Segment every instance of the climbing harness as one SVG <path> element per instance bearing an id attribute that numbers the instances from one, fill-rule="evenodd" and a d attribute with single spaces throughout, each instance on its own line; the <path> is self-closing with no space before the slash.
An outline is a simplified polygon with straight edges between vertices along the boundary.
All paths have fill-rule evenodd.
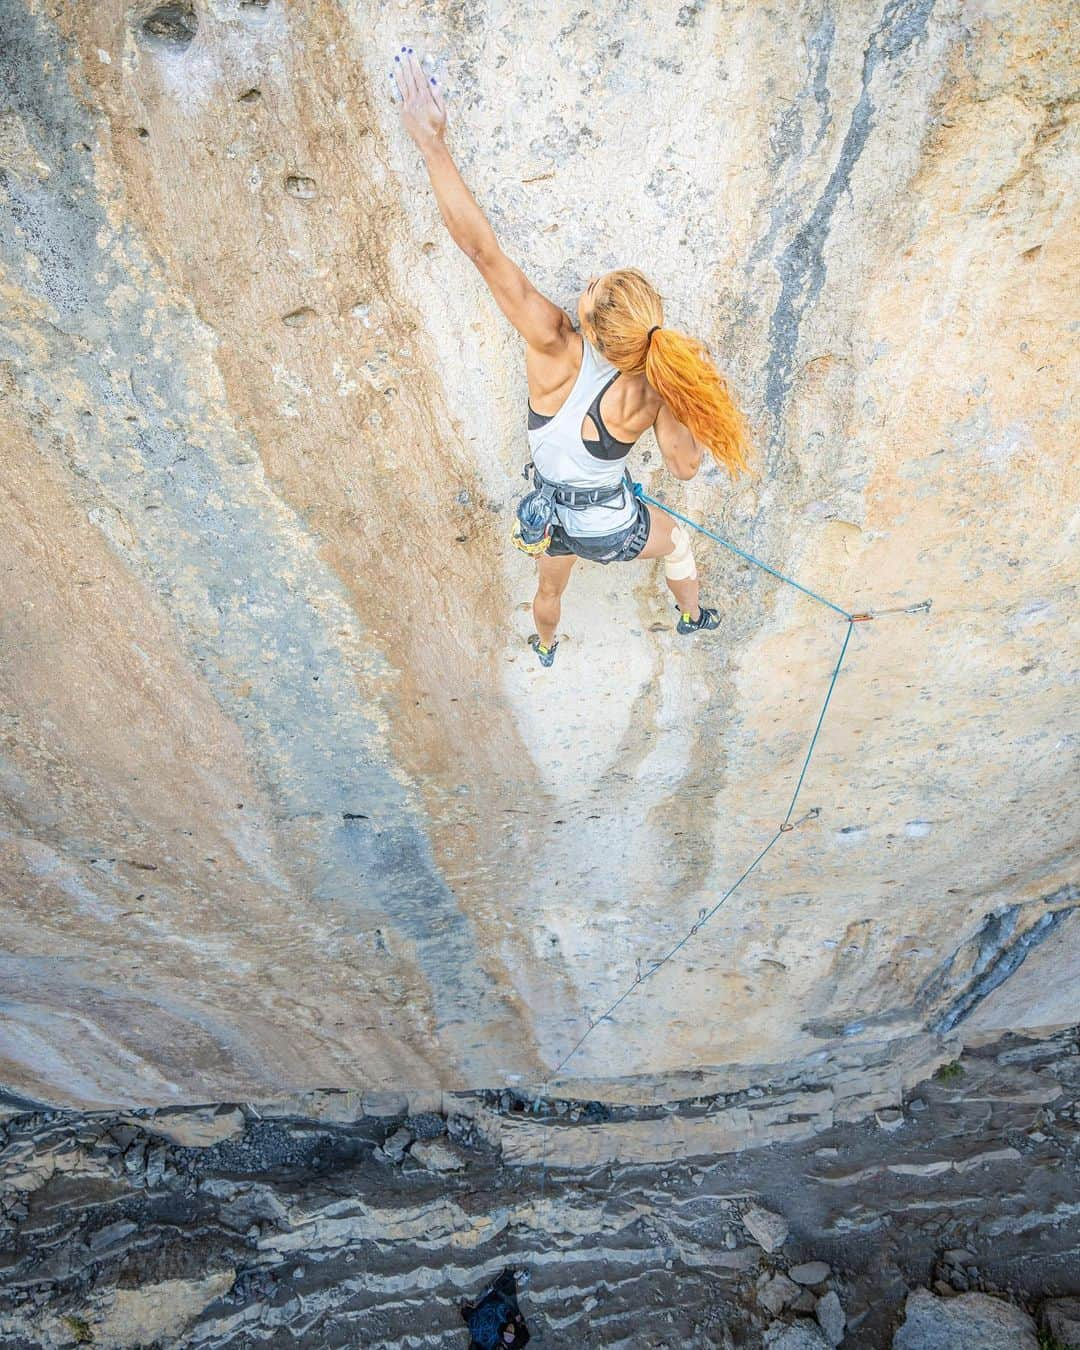
<path id="1" fill-rule="evenodd" d="M 639 957 L 634 979 L 601 1015 L 590 1021 L 584 1032 L 541 1085 L 542 1093 L 535 1098 L 534 1110 L 540 1110 L 562 1071 L 600 1024 L 609 1020 L 634 991 L 673 959 L 710 920 L 759 866 L 781 838 L 809 820 L 820 816 L 820 809 L 815 807 L 797 820 L 792 819 L 856 624 L 870 623 L 886 615 L 929 613 L 932 599 L 875 611 L 850 612 L 797 582 L 698 522 L 694 521 L 646 493 L 640 483 L 632 482 L 632 490 L 639 499 L 671 516 L 842 617 L 846 622 L 846 628 L 815 727 L 784 817 L 757 856 L 711 908 L 701 908 L 697 919 L 663 957 L 649 959 L 649 968 L 643 971 Z M 549 1128 L 545 1131 L 541 1167 L 541 1199 L 546 1185 Z"/>
<path id="2" fill-rule="evenodd" d="M 627 489 L 634 490 L 634 485 L 628 474 L 617 484 L 587 489 L 545 479 L 531 460 L 523 466 L 523 478 L 534 483 L 534 488 L 519 501 L 511 536 L 513 545 L 530 556 L 536 557 L 547 551 L 557 519 L 555 507 L 580 508 L 591 506 L 622 507 L 626 502 Z"/>

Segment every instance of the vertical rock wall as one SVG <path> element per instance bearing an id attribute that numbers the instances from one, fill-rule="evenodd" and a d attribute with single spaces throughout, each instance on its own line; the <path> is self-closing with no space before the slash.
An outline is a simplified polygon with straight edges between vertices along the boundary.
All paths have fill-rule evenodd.
<path id="1" fill-rule="evenodd" d="M 84 1103 L 254 1096 L 285 1087 L 430 1082 L 451 1086 L 543 1079 L 602 1010 L 726 891 L 782 820 L 843 634 L 843 623 L 715 548 L 698 548 L 707 591 L 725 613 L 715 642 L 677 640 L 658 569 L 578 567 L 566 600 L 558 669 L 542 673 L 525 648 L 531 566 L 505 542 L 525 448 L 522 346 L 442 227 L 422 168 L 385 90 L 390 55 L 405 40 L 433 55 L 451 91 L 450 144 L 506 249 L 548 295 L 569 309 L 590 270 L 639 264 L 665 294 L 667 321 L 707 340 L 751 411 L 757 472 L 733 488 L 711 469 L 683 489 L 664 476 L 650 435 L 631 456 L 636 477 L 847 608 L 934 605 L 858 628 L 800 802 L 818 808 L 672 963 L 594 1032 L 567 1072 L 609 1080 L 701 1066 L 778 1066 L 922 1031 L 1066 1022 L 1075 870 L 1075 475 L 1067 294 L 1076 281 L 1074 96 L 1067 7 L 892 0 L 870 4 L 593 6 L 378 5 L 231 0 L 129 5 L 0 0 L 5 39 L 0 117 L 3 642 L 0 675 L 5 998 L 0 1079 L 30 1093 Z M 1038 998 L 1006 994 L 1038 960 Z"/>

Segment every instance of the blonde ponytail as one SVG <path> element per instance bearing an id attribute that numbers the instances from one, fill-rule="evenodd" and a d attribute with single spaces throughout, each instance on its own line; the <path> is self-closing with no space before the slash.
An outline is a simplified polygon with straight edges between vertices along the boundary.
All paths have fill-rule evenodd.
<path id="1" fill-rule="evenodd" d="M 733 477 L 746 470 L 749 441 L 745 418 L 732 398 L 725 380 L 702 343 L 676 330 L 663 327 L 662 298 L 639 270 L 627 267 L 605 274 L 602 293 L 596 300 L 590 320 L 602 355 L 624 373 L 642 373 L 668 406 L 673 414 Z"/>

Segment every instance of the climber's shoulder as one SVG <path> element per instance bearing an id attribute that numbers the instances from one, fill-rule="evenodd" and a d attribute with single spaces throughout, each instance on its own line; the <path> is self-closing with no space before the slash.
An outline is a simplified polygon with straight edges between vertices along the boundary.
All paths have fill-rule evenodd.
<path id="1" fill-rule="evenodd" d="M 566 312 L 544 296 L 496 243 L 470 255 L 500 308 L 531 349 L 546 355 L 557 356 L 565 352 L 574 333 L 572 321 Z"/>

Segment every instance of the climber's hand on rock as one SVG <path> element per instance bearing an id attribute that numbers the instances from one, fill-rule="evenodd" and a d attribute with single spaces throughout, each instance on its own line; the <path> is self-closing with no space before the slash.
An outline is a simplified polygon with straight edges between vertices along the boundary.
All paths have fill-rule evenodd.
<path id="1" fill-rule="evenodd" d="M 444 137 L 446 122 L 446 111 L 442 94 L 434 77 L 427 77 L 411 48 L 404 47 L 395 58 L 394 76 L 397 90 L 402 106 L 402 121 L 410 137 L 422 148 L 433 140 Z"/>

